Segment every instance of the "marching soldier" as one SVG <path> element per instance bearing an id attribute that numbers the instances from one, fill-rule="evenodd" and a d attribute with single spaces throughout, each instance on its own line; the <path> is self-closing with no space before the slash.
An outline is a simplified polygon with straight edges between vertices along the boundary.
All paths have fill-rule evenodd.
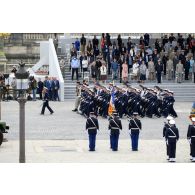
<path id="1" fill-rule="evenodd" d="M 163 137 L 165 137 L 166 129 L 170 127 L 171 127 L 169 121 L 174 119 L 173 118 L 172 116 L 168 116 L 167 119 L 167 124 L 166 121 L 163 129 Z M 167 154 L 168 158 L 166 159 L 169 160 L 169 149 L 168 145 L 169 147 L 168 142 L 166 142 L 166 146 Z M 166 141 L 166 140 L 165 139 L 165 141 Z"/>
<path id="2" fill-rule="evenodd" d="M 117 151 L 118 149 L 118 142 L 120 131 L 121 129 L 122 131 L 122 124 L 120 118 L 118 116 L 117 112 L 113 112 L 113 116 L 111 117 L 109 121 L 109 125 L 108 129 L 110 130 L 110 142 L 112 151 Z"/>
<path id="3" fill-rule="evenodd" d="M 89 151 L 95 151 L 95 147 L 96 139 L 97 130 L 99 130 L 99 126 L 98 119 L 95 117 L 94 112 L 90 112 L 90 116 L 87 118 L 86 125 L 86 130 L 88 131 L 89 139 Z"/>
<path id="4" fill-rule="evenodd" d="M 193 117 L 191 118 L 192 122 L 192 125 L 189 125 L 187 135 L 187 139 L 189 140 L 190 146 L 190 151 L 191 161 L 194 162 L 195 162 L 195 117 Z"/>
<path id="5" fill-rule="evenodd" d="M 138 151 L 138 142 L 140 130 L 142 129 L 142 125 L 140 120 L 137 118 L 138 114 L 139 113 L 135 112 L 134 111 L 133 116 L 134 117 L 130 118 L 129 123 L 129 131 L 131 139 L 132 147 L 132 151 Z"/>
<path id="6" fill-rule="evenodd" d="M 169 151 L 169 162 L 175 162 L 176 152 L 176 143 L 179 139 L 179 132 L 177 127 L 176 129 L 175 122 L 174 120 L 171 120 L 169 121 L 170 127 L 167 126 L 165 132 L 165 138 L 168 145 Z"/>

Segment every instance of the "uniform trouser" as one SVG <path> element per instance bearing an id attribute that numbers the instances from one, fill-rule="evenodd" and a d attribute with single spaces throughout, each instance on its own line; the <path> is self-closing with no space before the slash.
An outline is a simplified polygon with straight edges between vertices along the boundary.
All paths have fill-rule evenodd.
<path id="1" fill-rule="evenodd" d="M 166 146 L 167 156 L 169 156 L 169 146 L 166 142 Z"/>
<path id="2" fill-rule="evenodd" d="M 190 154 L 194 159 L 195 157 L 195 142 L 191 142 L 190 147 Z"/>
<path id="3" fill-rule="evenodd" d="M 138 144 L 139 134 L 139 130 L 131 130 L 131 135 L 130 133 L 131 139 L 132 150 L 134 151 L 138 150 Z"/>
<path id="4" fill-rule="evenodd" d="M 118 143 L 119 137 L 119 133 L 113 133 L 115 134 L 111 134 L 110 137 L 111 148 L 113 151 L 117 151 L 118 149 Z"/>
<path id="5" fill-rule="evenodd" d="M 89 133 L 89 149 L 91 150 L 95 150 L 96 134 L 98 133 Z"/>
<path id="6" fill-rule="evenodd" d="M 168 144 L 169 152 L 169 158 L 175 158 L 176 154 L 176 141 L 172 141 L 170 142 L 169 140 Z"/>
<path id="7" fill-rule="evenodd" d="M 47 101 L 46 100 L 43 104 L 41 114 L 44 114 L 46 106 L 50 112 L 51 113 L 53 113 L 53 111 L 49 105 L 49 102 Z"/>

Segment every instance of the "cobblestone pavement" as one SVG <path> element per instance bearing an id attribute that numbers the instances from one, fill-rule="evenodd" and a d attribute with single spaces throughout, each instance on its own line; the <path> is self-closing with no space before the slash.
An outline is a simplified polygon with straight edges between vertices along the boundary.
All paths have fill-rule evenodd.
<path id="1" fill-rule="evenodd" d="M 71 111 L 75 105 L 73 100 L 62 102 L 50 102 L 51 107 L 53 108 L 55 113 L 51 116 L 47 110 L 46 111 L 45 115 L 40 115 L 42 101 L 30 102 L 26 102 L 26 139 L 33 140 L 83 140 L 88 139 L 87 134 L 85 130 L 85 125 L 86 119 L 82 116 Z M 19 134 L 19 107 L 18 102 L 12 101 L 8 102 L 2 102 L 2 120 L 7 122 L 10 127 L 9 132 L 7 136 L 9 140 L 18 140 Z M 141 139 L 162 139 L 162 129 L 164 124 L 165 118 L 156 118 L 151 119 L 147 118 L 141 119 L 143 125 L 143 129 L 141 133 Z M 179 129 L 181 138 L 186 138 L 186 133 L 188 125 L 190 122 L 188 117 L 192 104 L 190 103 L 177 102 L 175 105 L 175 108 L 178 113 L 179 118 L 176 118 L 176 123 Z M 107 129 L 108 125 L 108 121 L 99 117 L 100 130 L 98 134 L 98 139 L 109 139 L 109 133 Z M 124 119 L 122 119 L 123 130 L 120 135 L 120 139 L 129 139 L 129 135 L 127 130 L 128 126 L 128 121 L 125 117 Z"/>
<path id="2" fill-rule="evenodd" d="M 109 140 L 100 140 L 98 139 L 96 143 L 96 152 L 88 152 L 88 140 L 31 140 L 26 141 L 26 162 L 31 163 L 45 163 L 43 162 L 52 163 L 69 163 L 67 162 L 76 163 L 137 163 L 166 163 L 166 148 L 164 140 L 140 140 L 139 145 L 139 151 L 135 152 L 131 151 L 130 144 L 130 140 L 125 140 L 123 139 L 119 140 L 119 151 L 114 152 L 109 149 Z M 2 144 L 0 148 L 0 163 L 17 163 L 19 158 L 19 144 L 17 140 L 12 140 Z M 183 139 L 178 141 L 177 145 L 176 162 L 179 163 L 186 163 L 191 162 L 189 158 L 189 143 Z"/>

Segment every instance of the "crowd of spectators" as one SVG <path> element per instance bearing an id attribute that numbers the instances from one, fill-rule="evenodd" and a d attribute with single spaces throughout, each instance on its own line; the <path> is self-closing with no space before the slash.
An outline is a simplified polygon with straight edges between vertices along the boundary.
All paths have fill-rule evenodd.
<path id="1" fill-rule="evenodd" d="M 150 35 L 147 33 L 140 37 L 138 45 L 129 37 L 128 40 L 123 40 L 120 34 L 118 36 L 116 40 L 111 40 L 109 33 L 103 34 L 99 40 L 95 34 L 92 40 L 86 40 L 84 33 L 80 39 L 76 38 L 76 39 L 71 50 L 71 60 L 70 67 L 72 70 L 72 81 L 74 78 L 75 71 L 77 81 L 79 77 L 79 71 L 80 69 L 84 77 L 85 71 L 89 71 L 93 81 L 100 81 L 105 82 L 110 74 L 113 80 L 118 80 L 121 82 L 129 82 L 129 79 L 144 83 L 146 79 L 152 81 L 156 80 L 158 83 L 162 83 L 162 79 L 172 80 L 180 83 L 186 80 L 193 80 L 195 83 L 195 65 L 194 61 L 195 55 L 195 38 L 190 33 L 185 40 L 180 32 L 175 36 L 172 32 L 169 36 L 165 35 L 160 39 L 154 40 L 152 45 L 151 42 Z"/>

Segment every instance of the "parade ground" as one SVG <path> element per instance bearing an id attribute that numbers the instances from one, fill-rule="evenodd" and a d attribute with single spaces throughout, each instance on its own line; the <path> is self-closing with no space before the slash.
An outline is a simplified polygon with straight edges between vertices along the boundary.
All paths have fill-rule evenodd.
<path id="1" fill-rule="evenodd" d="M 58 163 L 65 162 L 81 163 L 79 162 L 88 163 L 94 162 L 111 163 L 113 162 L 122 163 L 136 162 L 149 163 L 153 162 L 158 163 L 162 163 L 166 162 L 166 148 L 164 139 L 162 135 L 163 126 L 166 119 L 162 117 L 160 118 L 141 118 L 143 129 L 140 134 L 139 147 L 139 151 L 135 152 L 131 151 L 130 138 L 128 132 L 128 121 L 125 116 L 122 120 L 123 129 L 119 138 L 119 151 L 113 152 L 109 147 L 110 140 L 109 142 L 108 120 L 98 117 L 99 121 L 100 129 L 97 136 L 96 148 L 96 152 L 88 152 L 88 135 L 85 129 L 86 118 L 72 111 L 74 107 L 74 100 L 69 100 L 64 102 L 50 102 L 50 105 L 54 111 L 54 115 L 51 115 L 46 111 L 45 115 L 40 115 L 42 101 L 30 101 L 26 103 L 26 162 L 33 163 Z M 17 163 L 19 156 L 19 107 L 18 102 L 14 101 L 2 102 L 2 120 L 7 122 L 10 127 L 9 133 L 6 136 L 9 142 L 4 142 L 0 148 L 0 162 L 9 163 Z M 186 138 L 188 125 L 190 121 L 188 117 L 191 109 L 192 104 L 189 102 L 176 102 L 174 107 L 178 115 L 176 119 L 176 124 L 179 129 L 180 139 L 177 144 L 176 160 L 178 163 L 187 162 L 191 162 L 189 158 L 189 144 Z"/>

